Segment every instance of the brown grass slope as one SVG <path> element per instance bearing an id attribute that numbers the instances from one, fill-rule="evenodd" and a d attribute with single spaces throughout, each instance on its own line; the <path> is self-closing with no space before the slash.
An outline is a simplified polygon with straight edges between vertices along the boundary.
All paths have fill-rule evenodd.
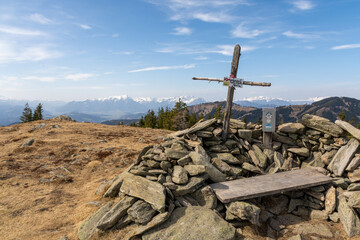
<path id="1" fill-rule="evenodd" d="M 158 143 L 169 131 L 137 128 L 122 126 L 111 126 L 89 123 L 80 123 L 65 121 L 44 120 L 7 127 L 0 127 L 0 239 L 38 239 L 59 239 L 66 235 L 71 239 L 76 239 L 77 229 L 80 223 L 97 209 L 96 202 L 102 195 L 95 195 L 96 190 L 103 182 L 120 173 L 122 169 L 133 162 L 142 148 L 148 145 Z M 36 140 L 32 146 L 21 148 L 21 145 L 30 139 Z M 42 128 L 32 129 L 42 123 L 46 124 Z"/>

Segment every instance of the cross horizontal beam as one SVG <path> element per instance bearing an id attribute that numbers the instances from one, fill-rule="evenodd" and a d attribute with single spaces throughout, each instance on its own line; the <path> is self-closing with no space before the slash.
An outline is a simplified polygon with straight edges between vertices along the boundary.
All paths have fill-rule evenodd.
<path id="1" fill-rule="evenodd" d="M 271 85 L 271 83 L 264 82 L 260 82 L 244 81 L 243 79 L 237 78 L 226 78 L 222 79 L 216 78 L 196 77 L 191 78 L 194 80 L 204 80 L 209 81 L 224 82 L 229 81 L 231 84 L 231 82 L 238 83 L 235 85 L 244 85 L 255 86 L 270 87 Z"/>

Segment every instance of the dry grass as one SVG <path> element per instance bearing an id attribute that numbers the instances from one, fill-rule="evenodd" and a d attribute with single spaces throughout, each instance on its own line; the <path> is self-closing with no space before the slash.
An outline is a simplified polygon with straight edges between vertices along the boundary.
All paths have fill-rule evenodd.
<path id="1" fill-rule="evenodd" d="M 120 173 L 123 169 L 134 161 L 143 147 L 157 143 L 170 131 L 163 130 L 143 129 L 124 126 L 108 126 L 100 124 L 46 120 L 0 128 L 0 233 L 1 239 L 59 239 L 66 235 L 70 239 L 76 239 L 77 229 L 80 223 L 95 211 L 98 207 L 88 202 L 100 200 L 100 195 L 95 195 L 97 188 L 105 181 Z M 32 146 L 21 148 L 22 144 L 32 138 L 36 140 Z M 42 129 L 31 130 L 41 123 L 47 124 Z"/>

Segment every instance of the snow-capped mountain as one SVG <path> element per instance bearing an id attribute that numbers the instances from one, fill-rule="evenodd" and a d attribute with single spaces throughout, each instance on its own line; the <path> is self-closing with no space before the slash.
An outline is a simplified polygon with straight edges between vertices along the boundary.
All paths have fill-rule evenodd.
<path id="1" fill-rule="evenodd" d="M 150 108 L 156 111 L 161 107 L 168 107 L 172 108 L 179 99 L 184 102 L 188 105 L 193 105 L 203 103 L 206 101 L 200 98 L 190 97 L 185 96 L 181 97 L 157 98 L 132 98 L 126 95 L 121 96 L 115 96 L 104 98 L 94 99 L 82 101 L 73 101 L 66 104 L 58 110 L 62 112 L 75 112 L 91 114 L 100 114 L 109 116 L 114 117 L 120 117 L 126 114 L 143 113 L 147 112 Z"/>
<path id="2" fill-rule="evenodd" d="M 275 107 L 284 106 L 295 105 L 310 104 L 316 101 L 320 101 L 326 97 L 318 97 L 312 98 L 305 100 L 287 100 L 279 98 L 273 98 L 261 96 L 257 97 L 246 98 L 239 100 L 235 100 L 234 103 L 235 103 L 242 106 L 253 107 L 261 108 L 266 107 Z"/>

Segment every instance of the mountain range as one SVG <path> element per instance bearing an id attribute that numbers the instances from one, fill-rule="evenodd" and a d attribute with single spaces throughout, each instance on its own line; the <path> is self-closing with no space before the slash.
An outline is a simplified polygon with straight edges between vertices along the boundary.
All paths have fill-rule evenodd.
<path id="1" fill-rule="evenodd" d="M 106 121 L 117 119 L 138 119 L 150 109 L 157 111 L 160 107 L 168 107 L 172 108 L 179 99 L 179 98 L 188 105 L 190 111 L 198 113 L 201 111 L 207 114 L 215 110 L 218 104 L 225 106 L 225 102 L 219 102 L 207 103 L 205 99 L 185 96 L 181 97 L 157 98 L 134 98 L 124 95 L 105 98 L 66 102 L 58 101 L 32 101 L 22 100 L 0 99 L 0 125 L 9 125 L 18 122 L 24 108 L 25 103 L 29 103 L 30 107 L 35 108 L 37 104 L 41 102 L 43 106 L 45 118 L 50 118 L 62 114 L 67 115 L 80 122 L 83 121 L 100 123 Z M 285 113 L 295 111 L 295 109 L 316 109 L 316 111 L 329 115 L 326 110 L 322 110 L 321 106 L 313 108 L 313 107 L 326 99 L 314 103 L 315 98 L 303 101 L 291 101 L 282 99 L 259 97 L 246 99 L 238 100 L 234 100 L 233 117 L 241 118 L 246 115 L 248 120 L 252 120 L 257 119 L 260 114 L 262 107 L 278 107 L 280 116 L 284 115 L 284 121 L 288 119 Z M 352 110 L 359 112 L 359 109 L 346 107 L 344 102 L 340 100 L 333 100 L 330 104 L 340 104 L 339 109 L 345 108 L 349 110 L 348 116 L 354 117 L 360 114 L 351 113 Z M 295 116 L 288 120 L 296 120 Z M 339 110 L 333 110 L 334 114 Z M 360 101 L 355 99 L 353 101 Z M 345 98 L 335 98 L 339 99 Z"/>

